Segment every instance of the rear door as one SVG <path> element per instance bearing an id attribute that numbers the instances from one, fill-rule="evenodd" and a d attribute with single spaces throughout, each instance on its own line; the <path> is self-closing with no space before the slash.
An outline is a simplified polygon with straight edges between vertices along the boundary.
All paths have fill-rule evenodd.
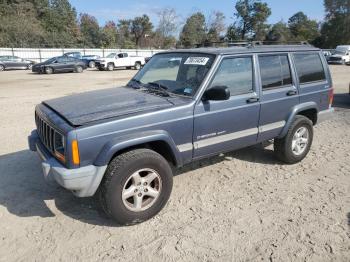
<path id="1" fill-rule="evenodd" d="M 8 56 L 7 60 L 6 61 L 6 67 L 9 68 L 14 69 L 18 67 L 18 63 L 16 59 L 16 57 L 12 56 Z"/>
<path id="2" fill-rule="evenodd" d="M 74 71 L 75 69 L 75 67 L 78 62 L 79 60 L 80 62 L 80 60 L 74 57 L 67 57 L 66 60 L 66 66 L 65 71 Z"/>
<path id="3" fill-rule="evenodd" d="M 261 107 L 259 125 L 259 135 L 258 140 L 259 142 L 271 139 L 279 135 L 285 125 L 293 107 L 299 103 L 298 90 L 296 86 L 293 71 L 291 64 L 291 56 L 287 53 L 280 53 L 276 54 L 257 54 L 260 74 L 261 102 Z"/>
<path id="4" fill-rule="evenodd" d="M 293 58 L 298 78 L 300 94 L 300 102 L 302 103 L 314 101 L 319 106 L 318 110 L 323 110 L 328 109 L 329 105 L 329 92 L 332 87 L 331 78 L 327 63 L 320 52 L 309 52 L 305 53 L 303 52 L 299 53 L 293 53 Z"/>
<path id="5" fill-rule="evenodd" d="M 12 59 L 12 67 L 18 69 L 20 69 L 26 67 L 26 65 L 22 58 L 15 56 L 13 56 Z"/>
<path id="6" fill-rule="evenodd" d="M 244 55 L 242 56 L 231 56 L 223 58 L 208 88 L 209 89 L 216 86 L 226 86 L 230 90 L 231 96 L 229 100 L 221 101 L 199 101 L 194 110 L 194 158 L 199 158 L 251 145 L 256 143 L 258 132 L 258 124 L 260 107 L 259 100 L 259 96 L 256 89 L 255 66 L 254 67 L 255 60 L 253 55 Z"/>

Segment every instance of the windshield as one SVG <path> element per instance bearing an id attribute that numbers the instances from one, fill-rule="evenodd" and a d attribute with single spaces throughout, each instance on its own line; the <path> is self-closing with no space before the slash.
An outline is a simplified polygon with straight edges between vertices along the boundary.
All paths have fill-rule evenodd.
<path id="1" fill-rule="evenodd" d="M 175 52 L 171 53 L 159 54 L 155 55 L 135 77 L 129 82 L 128 86 L 135 87 L 134 83 L 146 88 L 158 88 L 169 93 L 187 96 L 191 96 L 195 95 L 200 86 L 212 65 L 216 56 L 214 55 L 198 53 L 187 53 Z"/>
<path id="2" fill-rule="evenodd" d="M 334 54 L 341 55 L 345 55 L 348 51 L 348 49 L 346 48 L 337 48 L 334 52 Z"/>
<path id="3" fill-rule="evenodd" d="M 55 58 L 51 58 L 46 61 L 45 62 L 45 63 L 49 64 L 54 62 L 57 58 L 58 57 L 53 57 Z"/>
<path id="4" fill-rule="evenodd" d="M 114 58 L 116 55 L 116 53 L 112 53 L 106 56 L 108 57 L 105 58 Z"/>

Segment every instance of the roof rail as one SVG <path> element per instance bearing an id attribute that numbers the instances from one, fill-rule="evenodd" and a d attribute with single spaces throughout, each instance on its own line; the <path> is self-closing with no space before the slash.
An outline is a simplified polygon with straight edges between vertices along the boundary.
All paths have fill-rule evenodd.
<path id="1" fill-rule="evenodd" d="M 196 48 L 207 47 L 253 47 L 257 46 L 274 45 L 311 45 L 306 41 L 253 41 L 247 40 L 245 41 L 227 41 L 211 42 L 207 41 L 203 43 L 199 44 L 195 44 Z"/>

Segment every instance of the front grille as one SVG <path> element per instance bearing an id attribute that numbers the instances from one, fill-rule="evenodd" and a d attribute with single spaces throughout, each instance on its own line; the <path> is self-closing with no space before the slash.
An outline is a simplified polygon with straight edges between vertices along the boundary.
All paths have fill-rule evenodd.
<path id="1" fill-rule="evenodd" d="M 56 131 L 45 121 L 36 113 L 35 115 L 35 119 L 36 123 L 37 131 L 39 135 L 41 141 L 48 150 L 52 153 L 54 153 L 55 149 L 55 139 Z"/>

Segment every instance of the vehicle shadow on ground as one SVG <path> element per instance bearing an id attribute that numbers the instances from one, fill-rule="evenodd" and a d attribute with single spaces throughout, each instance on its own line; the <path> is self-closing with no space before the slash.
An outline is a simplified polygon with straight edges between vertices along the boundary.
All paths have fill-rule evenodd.
<path id="1" fill-rule="evenodd" d="M 346 93 L 342 93 L 344 94 L 334 94 L 333 108 L 334 107 L 339 108 L 350 109 L 350 94 Z"/>
<path id="2" fill-rule="evenodd" d="M 107 217 L 100 208 L 95 198 L 77 198 L 70 192 L 62 188 L 56 184 L 48 184 L 43 177 L 39 158 L 35 153 L 27 150 L 0 156 L 0 206 L 6 207 L 9 213 L 21 217 L 34 217 L 36 216 L 45 218 L 54 217 L 60 213 L 77 220 L 90 224 L 108 226 L 117 226 L 112 220 Z"/>
<path id="3" fill-rule="evenodd" d="M 35 153 L 27 150 L 17 152 L 0 156 L 0 205 L 6 207 L 8 212 L 19 217 L 41 217 L 45 218 L 54 217 L 62 213 L 67 216 L 85 223 L 103 226 L 118 227 L 115 223 L 104 214 L 99 205 L 96 197 L 86 198 L 77 198 L 70 192 L 62 188 L 57 183 L 48 184 L 43 177 L 39 158 Z M 258 163 L 273 164 L 279 163 L 272 155 L 270 151 L 259 147 L 248 148 L 199 161 L 180 169 L 176 174 L 183 174 L 190 171 L 234 158 Z"/>

